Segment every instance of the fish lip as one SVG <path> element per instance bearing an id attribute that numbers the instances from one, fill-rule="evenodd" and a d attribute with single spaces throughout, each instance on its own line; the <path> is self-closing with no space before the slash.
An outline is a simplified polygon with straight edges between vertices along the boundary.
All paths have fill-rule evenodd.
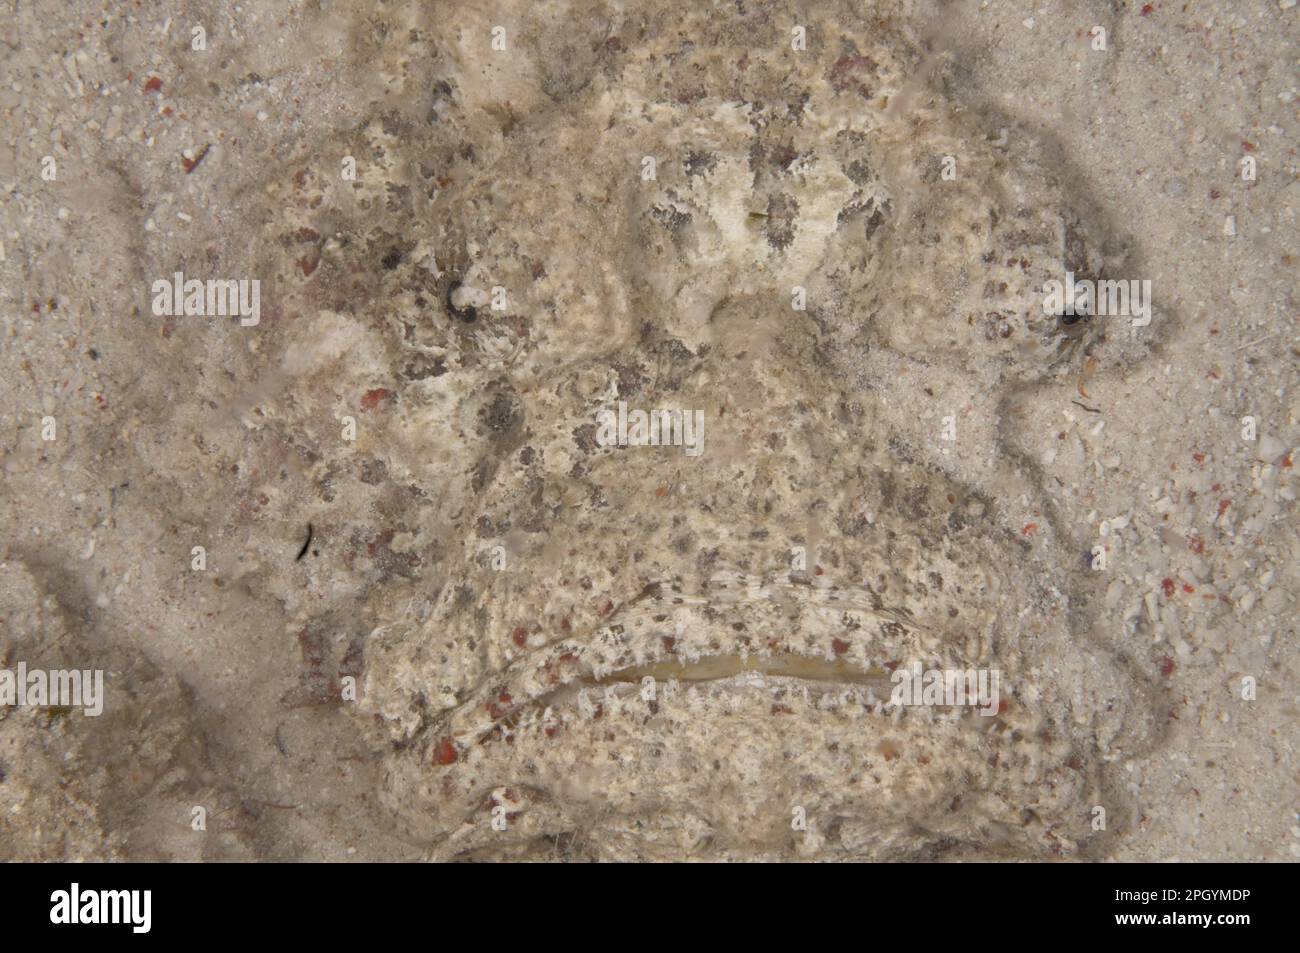
<path id="1" fill-rule="evenodd" d="M 774 588 L 782 591 L 782 597 L 805 606 L 824 600 L 827 609 L 863 614 L 899 631 L 925 631 L 929 628 L 911 617 L 911 611 L 886 608 L 871 587 L 842 587 L 827 581 L 820 585 L 806 573 L 752 575 L 722 572 L 711 578 L 708 596 L 684 593 L 672 580 L 653 580 L 611 611 L 606 620 L 588 635 L 567 637 L 529 651 L 484 681 L 470 696 L 441 716 L 431 737 L 435 758 L 439 747 L 453 746 L 457 753 L 488 740 L 499 727 L 512 725 L 525 710 L 546 707 L 546 701 L 574 684 L 598 687 L 621 682 L 620 674 L 655 665 L 697 666 L 734 656 L 759 659 L 777 658 L 793 665 L 834 665 L 838 647 L 829 644 L 820 652 L 747 647 L 731 625 L 695 617 L 690 626 L 700 629 L 712 627 L 730 641 L 710 651 L 683 655 L 665 645 L 665 640 L 678 641 L 683 632 L 676 619 L 643 632 L 627 633 L 628 617 L 633 610 L 645 615 L 647 599 L 660 602 L 660 617 L 693 605 L 721 603 L 720 616 L 771 609 L 777 602 L 759 594 Z M 775 677 L 793 678 L 808 686 L 853 685 L 855 678 L 872 680 L 871 665 L 854 670 L 845 662 L 843 679 L 767 673 Z M 628 664 L 611 665 L 606 654 L 622 650 L 635 658 Z"/>

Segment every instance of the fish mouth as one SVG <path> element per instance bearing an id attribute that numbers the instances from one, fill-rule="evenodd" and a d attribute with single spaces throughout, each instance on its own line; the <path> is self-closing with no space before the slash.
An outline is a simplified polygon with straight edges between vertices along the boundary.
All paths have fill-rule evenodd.
<path id="1" fill-rule="evenodd" d="M 625 857 L 736 849 L 736 856 L 789 856 L 817 843 L 790 839 L 789 805 L 802 806 L 856 856 L 900 860 L 940 843 L 979 843 L 991 852 L 1041 847 L 1041 838 L 1073 851 L 1077 833 L 1059 821 L 1096 777 L 1089 759 L 1076 757 L 1071 735 L 1045 731 L 1041 700 L 1002 690 L 1008 705 L 895 703 L 897 676 L 912 669 L 971 670 L 990 667 L 1023 673 L 1027 659 L 1012 645 L 997 646 L 991 632 L 1007 621 L 967 588 L 961 624 L 950 622 L 943 597 L 916 595 L 908 605 L 885 606 L 870 586 L 839 586 L 795 573 L 755 576 L 732 572 L 689 592 L 668 580 L 643 587 L 587 632 L 534 647 L 480 683 L 460 703 L 429 720 L 386 776 L 386 790 L 408 795 L 401 808 L 414 838 L 428 844 L 431 859 L 536 855 L 555 837 L 607 823 L 589 844 L 619 843 Z M 684 838 L 683 826 L 709 831 L 709 843 Z"/>
<path id="2" fill-rule="evenodd" d="M 890 672 L 882 668 L 861 669 L 850 663 L 785 653 L 762 655 L 727 654 L 707 656 L 694 661 L 674 659 L 634 666 L 588 682 L 593 687 L 612 683 L 627 682 L 642 684 L 645 680 L 691 682 L 720 681 L 730 679 L 745 681 L 754 678 L 772 677 L 818 683 L 861 685 L 887 694 L 892 683 Z"/>
<path id="3" fill-rule="evenodd" d="M 989 619 L 968 618 L 962 634 L 923 618 L 907 606 L 886 607 L 870 587 L 841 587 L 797 573 L 761 577 L 727 572 L 713 576 L 703 592 L 687 593 L 671 581 L 650 583 L 613 610 L 607 620 L 588 635 L 561 639 L 531 650 L 482 683 L 471 695 L 434 722 L 424 742 L 434 763 L 452 764 L 469 748 L 509 737 L 511 730 L 584 693 L 618 692 L 630 684 L 709 685 L 733 690 L 778 685 L 819 696 L 849 694 L 879 713 L 889 703 L 898 667 L 926 657 L 937 668 L 967 670 L 980 663 L 991 643 Z"/>

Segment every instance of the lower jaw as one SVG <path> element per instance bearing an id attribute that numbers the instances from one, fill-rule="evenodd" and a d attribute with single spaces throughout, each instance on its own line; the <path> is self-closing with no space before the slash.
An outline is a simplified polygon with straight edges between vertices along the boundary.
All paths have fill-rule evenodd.
<path id="1" fill-rule="evenodd" d="M 864 699 L 874 685 L 740 668 L 738 656 L 721 656 L 696 663 L 689 678 L 658 677 L 655 666 L 626 670 L 600 683 L 573 683 L 513 725 L 501 725 L 445 772 L 418 810 L 440 858 L 545 850 L 550 840 L 604 825 L 600 844 L 622 844 L 623 856 L 679 855 L 709 857 L 811 856 L 824 853 L 860 859 L 915 859 L 943 844 L 979 844 L 1032 857 L 1042 852 L 1044 832 L 1055 830 L 1053 844 L 1069 844 L 1066 804 L 1037 803 L 1043 763 L 1065 755 L 1047 752 L 1042 742 L 1010 729 L 1003 719 L 935 709 L 886 710 Z M 793 808 L 803 807 L 813 836 L 790 828 Z M 790 668 L 807 662 L 818 676 L 834 663 L 791 659 Z M 505 829 L 491 827 L 492 809 L 506 806 Z M 653 695 L 639 682 L 647 675 L 656 679 Z M 875 830 L 874 839 L 855 832 Z"/>

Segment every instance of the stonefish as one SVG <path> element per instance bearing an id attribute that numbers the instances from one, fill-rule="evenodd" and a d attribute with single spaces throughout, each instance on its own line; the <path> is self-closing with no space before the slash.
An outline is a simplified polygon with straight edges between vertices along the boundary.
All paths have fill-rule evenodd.
<path id="1" fill-rule="evenodd" d="M 265 330 L 263 349 L 279 349 L 300 410 L 292 439 L 327 448 L 301 519 L 358 544 L 354 575 L 320 576 L 320 618 L 365 629 L 357 706 L 386 756 L 384 798 L 409 837 L 435 858 L 919 858 L 1072 856 L 1115 831 L 1114 765 L 1148 738 L 1151 712 L 1140 684 L 1091 636 L 1097 609 L 1085 545 L 1048 517 L 1030 531 L 1019 514 L 1051 492 L 1003 439 L 1005 401 L 1088 354 L 1095 363 L 1140 358 L 1139 344 L 1045 314 L 1038 289 L 1066 271 L 1096 275 L 1106 264 L 1107 238 L 1033 156 L 964 116 L 944 94 L 945 63 L 910 26 L 908 3 L 389 5 L 355 26 L 354 46 L 387 91 L 376 112 L 323 146 L 321 165 L 352 157 L 356 180 L 317 170 L 298 178 L 262 258 L 289 322 Z M 911 667 L 1001 673 L 995 708 L 889 705 L 894 672 Z M 617 406 L 703 414 L 703 452 L 597 441 L 598 416 Z M 337 440 L 340 417 L 356 421 L 355 443 Z"/>

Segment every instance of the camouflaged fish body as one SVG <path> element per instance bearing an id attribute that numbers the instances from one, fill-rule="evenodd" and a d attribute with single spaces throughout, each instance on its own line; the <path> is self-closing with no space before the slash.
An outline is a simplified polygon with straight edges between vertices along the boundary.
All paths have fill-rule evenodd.
<path id="1" fill-rule="evenodd" d="M 1050 376 L 1066 345 L 1099 346 L 1095 327 L 1067 329 L 1040 305 L 1043 280 L 1101 269 L 1103 240 L 1020 143 L 997 142 L 954 115 L 902 2 L 818 4 L 799 13 L 808 48 L 791 50 L 789 13 L 775 5 L 634 14 L 593 2 L 531 9 L 503 56 L 489 50 L 492 11 L 462 4 L 434 29 L 420 4 L 391 5 L 365 47 L 394 104 L 329 147 L 360 158 L 357 182 L 329 183 L 285 213 L 280 244 L 320 236 L 308 267 L 272 247 L 288 312 L 314 315 L 283 332 L 305 429 L 330 431 L 351 394 L 366 394 L 355 448 L 363 478 L 346 489 L 392 528 L 379 538 L 364 511 L 330 530 L 366 543 L 364 714 L 388 752 L 384 801 L 434 857 L 923 857 L 944 854 L 1066 856 L 1086 844 L 1109 764 L 1146 738 L 1150 713 L 1139 686 L 1090 639 L 1096 605 L 1078 542 L 1045 511 L 1032 542 L 1008 514 L 1043 499 L 1034 469 L 1007 451 L 999 417 L 1008 394 Z M 999 670 L 1005 706 L 996 714 L 882 707 L 890 671 L 917 661 L 926 667 Z M 596 441 L 598 414 L 622 401 L 635 408 L 704 411 L 704 453 L 692 458 L 679 447 L 608 447 Z M 1139 354 L 1123 335 L 1111 335 L 1096 359 Z M 944 415 L 960 420 L 955 440 L 939 435 Z"/>

